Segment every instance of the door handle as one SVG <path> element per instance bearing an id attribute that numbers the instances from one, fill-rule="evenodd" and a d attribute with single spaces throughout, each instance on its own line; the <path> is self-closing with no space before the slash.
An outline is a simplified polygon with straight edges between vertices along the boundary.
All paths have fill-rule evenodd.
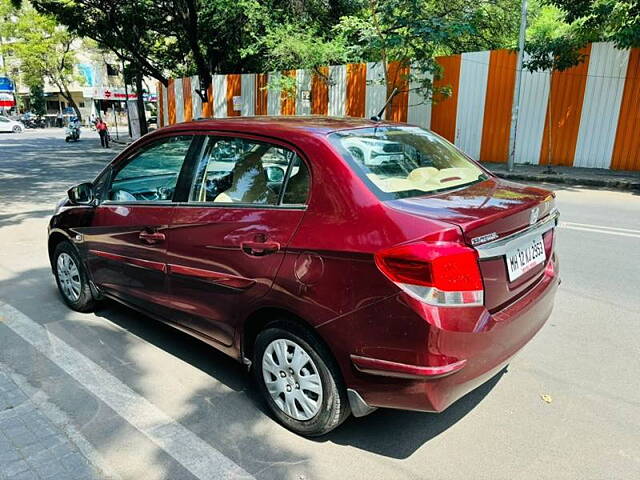
<path id="1" fill-rule="evenodd" d="M 141 231 L 138 237 L 142 242 L 149 244 L 154 244 L 164 242 L 166 238 L 164 233 L 157 232 Z"/>
<path id="2" fill-rule="evenodd" d="M 262 242 L 248 241 L 246 242 L 242 242 L 241 245 L 242 250 L 249 255 L 256 256 L 264 256 L 269 254 L 276 253 L 280 248 L 280 244 L 276 242 Z"/>

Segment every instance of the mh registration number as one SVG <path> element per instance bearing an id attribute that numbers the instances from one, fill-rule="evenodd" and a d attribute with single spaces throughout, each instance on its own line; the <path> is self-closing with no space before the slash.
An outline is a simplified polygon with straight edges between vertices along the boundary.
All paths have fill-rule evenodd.
<path id="1" fill-rule="evenodd" d="M 542 239 L 542 235 L 539 235 L 522 243 L 507 252 L 506 257 L 507 268 L 510 282 L 512 282 L 527 272 L 539 265 L 544 263 L 546 259 L 544 244 Z"/>

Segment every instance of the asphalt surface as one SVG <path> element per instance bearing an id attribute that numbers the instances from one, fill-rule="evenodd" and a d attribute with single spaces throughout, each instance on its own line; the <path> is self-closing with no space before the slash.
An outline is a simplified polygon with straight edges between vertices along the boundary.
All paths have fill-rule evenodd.
<path id="1" fill-rule="evenodd" d="M 552 185 L 563 218 L 557 241 L 562 281 L 553 315 L 546 326 L 512 362 L 506 371 L 440 414 L 379 410 L 364 419 L 350 419 L 334 432 L 314 440 L 297 437 L 271 420 L 249 377 L 238 364 L 201 343 L 115 303 L 108 303 L 95 314 L 78 314 L 67 309 L 59 297 L 49 268 L 46 250 L 46 224 L 55 204 L 69 186 L 92 178 L 121 146 L 107 151 L 100 148 L 97 136 L 84 131 L 80 143 L 67 145 L 59 129 L 0 135 L 0 370 L 6 384 L 19 388 L 17 403 L 32 401 L 35 410 L 51 420 L 50 428 L 73 446 L 101 477 L 129 479 L 182 479 L 239 477 L 305 479 L 345 478 L 354 479 L 640 479 L 640 194 Z"/>

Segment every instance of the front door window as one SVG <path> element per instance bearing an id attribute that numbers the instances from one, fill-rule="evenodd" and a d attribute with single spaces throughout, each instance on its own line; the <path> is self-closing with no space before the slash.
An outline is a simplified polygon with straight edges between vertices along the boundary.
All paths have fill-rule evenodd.
<path id="1" fill-rule="evenodd" d="M 172 201 L 179 175 L 192 140 L 192 136 L 176 136 L 163 139 L 142 150 L 115 174 L 107 197 L 109 201 L 124 202 L 159 202 Z"/>

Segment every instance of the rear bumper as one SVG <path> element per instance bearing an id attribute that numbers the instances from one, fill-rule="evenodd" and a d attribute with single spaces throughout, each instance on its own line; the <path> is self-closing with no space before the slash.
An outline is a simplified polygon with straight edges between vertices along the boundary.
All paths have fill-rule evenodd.
<path id="1" fill-rule="evenodd" d="M 438 353 L 439 358 L 447 359 L 435 366 L 430 365 L 426 355 L 417 353 L 413 355 L 415 362 L 398 362 L 389 360 L 393 351 L 398 352 L 396 358 L 409 359 L 411 355 L 386 346 L 380 346 L 348 355 L 348 365 L 343 365 L 347 386 L 358 393 L 367 406 L 438 412 L 443 410 L 460 398 L 497 374 L 521 348 L 528 343 L 543 326 L 551 314 L 559 280 L 554 269 L 548 270 L 537 285 L 529 292 L 512 305 L 492 315 L 485 311 L 482 321 L 482 328 L 471 331 L 457 331 L 441 329 L 430 323 L 422 337 L 420 332 L 403 332 L 407 336 L 414 334 L 416 348 Z"/>

